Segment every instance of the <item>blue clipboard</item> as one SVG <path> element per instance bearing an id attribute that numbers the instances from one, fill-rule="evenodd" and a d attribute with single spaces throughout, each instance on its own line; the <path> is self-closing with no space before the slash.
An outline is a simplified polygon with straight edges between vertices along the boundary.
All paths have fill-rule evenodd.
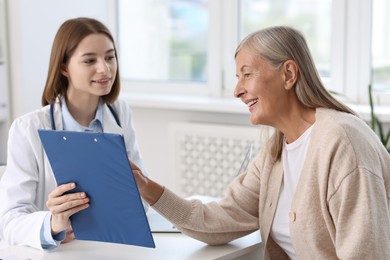
<path id="1" fill-rule="evenodd" d="M 142 202 L 127 155 L 123 135 L 105 133 L 81 132 L 46 130 L 38 130 L 39 135 L 58 184 L 62 184 L 72 182 L 76 182 L 76 188 L 70 192 L 84 191 L 90 199 L 90 207 L 71 216 L 71 222 L 76 239 L 118 243 L 149 247 L 155 247 L 152 235 Z"/>

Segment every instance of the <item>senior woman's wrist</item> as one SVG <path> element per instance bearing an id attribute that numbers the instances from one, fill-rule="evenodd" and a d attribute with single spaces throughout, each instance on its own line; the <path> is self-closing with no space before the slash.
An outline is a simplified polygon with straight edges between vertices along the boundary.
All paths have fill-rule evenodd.
<path id="1" fill-rule="evenodd" d="M 140 191 L 140 193 L 142 197 L 148 204 L 152 206 L 154 204 L 159 200 L 162 195 L 164 191 L 164 186 L 161 185 L 146 177 L 147 181 L 147 183 Z"/>

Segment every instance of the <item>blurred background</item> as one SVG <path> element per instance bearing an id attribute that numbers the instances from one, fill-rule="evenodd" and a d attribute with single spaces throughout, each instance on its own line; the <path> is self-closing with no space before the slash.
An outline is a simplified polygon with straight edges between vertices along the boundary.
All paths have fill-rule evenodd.
<path id="1" fill-rule="evenodd" d="M 118 49 L 122 86 L 121 98 L 127 100 L 133 110 L 137 137 L 149 174 L 155 179 L 183 195 L 199 194 L 219 196 L 226 185 L 237 173 L 251 143 L 256 154 L 273 129 L 250 125 L 248 109 L 240 101 L 233 98 L 233 91 L 236 83 L 234 57 L 235 48 L 241 39 L 251 32 L 271 25 L 290 25 L 302 31 L 306 38 L 323 81 L 329 90 L 339 93 L 364 119 L 369 120 L 368 85 L 372 83 L 377 114 L 387 124 L 390 120 L 390 1 L 384 0 L 166 0 L 10 0 L 0 0 L 0 164 L 6 164 L 6 146 L 8 130 L 11 122 L 17 117 L 40 107 L 41 94 L 45 83 L 52 41 L 57 30 L 66 19 L 82 16 L 97 18 L 108 26 L 114 35 Z"/>

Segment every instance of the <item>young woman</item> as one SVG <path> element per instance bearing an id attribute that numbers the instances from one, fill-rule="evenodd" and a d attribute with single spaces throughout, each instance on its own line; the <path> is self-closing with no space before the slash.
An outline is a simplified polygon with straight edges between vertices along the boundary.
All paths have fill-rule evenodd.
<path id="1" fill-rule="evenodd" d="M 265 246 L 263 259 L 390 259 L 390 156 L 373 131 L 347 107 L 336 100 L 328 93 L 321 82 L 304 38 L 299 32 L 291 28 L 282 26 L 269 28 L 255 32 L 244 39 L 238 47 L 235 56 L 238 81 L 234 95 L 249 107 L 252 123 L 268 125 L 275 128 L 275 133 L 244 173 L 237 177 L 230 185 L 221 201 L 203 205 L 199 200 L 188 201 L 179 197 L 167 189 L 144 176 L 134 163 L 134 172 L 142 197 L 186 234 L 209 244 L 223 244 L 259 229 Z"/>
<path id="2" fill-rule="evenodd" d="M 16 119 L 10 127 L 8 145 L 7 169 L 1 180 L 0 187 L 0 238 L 2 242 L 12 245 L 24 245 L 44 249 L 53 249 L 63 242 L 72 241 L 74 237 L 69 219 L 72 215 L 88 207 L 89 199 L 85 193 L 64 193 L 75 188 L 75 183 L 70 183 L 57 186 L 53 173 L 38 136 L 38 129 L 53 129 L 77 131 L 90 131 L 116 133 L 124 135 L 128 157 L 143 169 L 142 160 L 136 140 L 131 111 L 129 107 L 125 102 L 117 100 L 120 89 L 120 80 L 115 43 L 110 31 L 99 21 L 88 18 L 76 18 L 64 22 L 59 29 L 53 43 L 47 79 L 42 98 L 42 108 Z"/>

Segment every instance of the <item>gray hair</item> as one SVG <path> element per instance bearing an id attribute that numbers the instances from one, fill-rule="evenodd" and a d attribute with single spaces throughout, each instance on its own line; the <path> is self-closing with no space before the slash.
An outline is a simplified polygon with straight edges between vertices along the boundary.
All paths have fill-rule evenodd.
<path id="1" fill-rule="evenodd" d="M 243 49 L 250 51 L 257 57 L 265 59 L 273 66 L 277 68 L 281 66 L 286 60 L 293 60 L 297 64 L 298 70 L 298 76 L 295 88 L 295 92 L 300 103 L 304 106 L 310 108 L 316 108 L 320 107 L 329 108 L 357 115 L 351 109 L 334 98 L 325 88 L 321 80 L 308 47 L 305 39 L 301 32 L 293 28 L 286 26 L 276 26 L 263 29 L 252 33 L 243 39 L 236 49 L 235 58 L 239 51 Z M 271 139 L 270 147 L 272 156 L 275 161 L 280 158 L 283 145 L 284 134 L 277 130 Z"/>

